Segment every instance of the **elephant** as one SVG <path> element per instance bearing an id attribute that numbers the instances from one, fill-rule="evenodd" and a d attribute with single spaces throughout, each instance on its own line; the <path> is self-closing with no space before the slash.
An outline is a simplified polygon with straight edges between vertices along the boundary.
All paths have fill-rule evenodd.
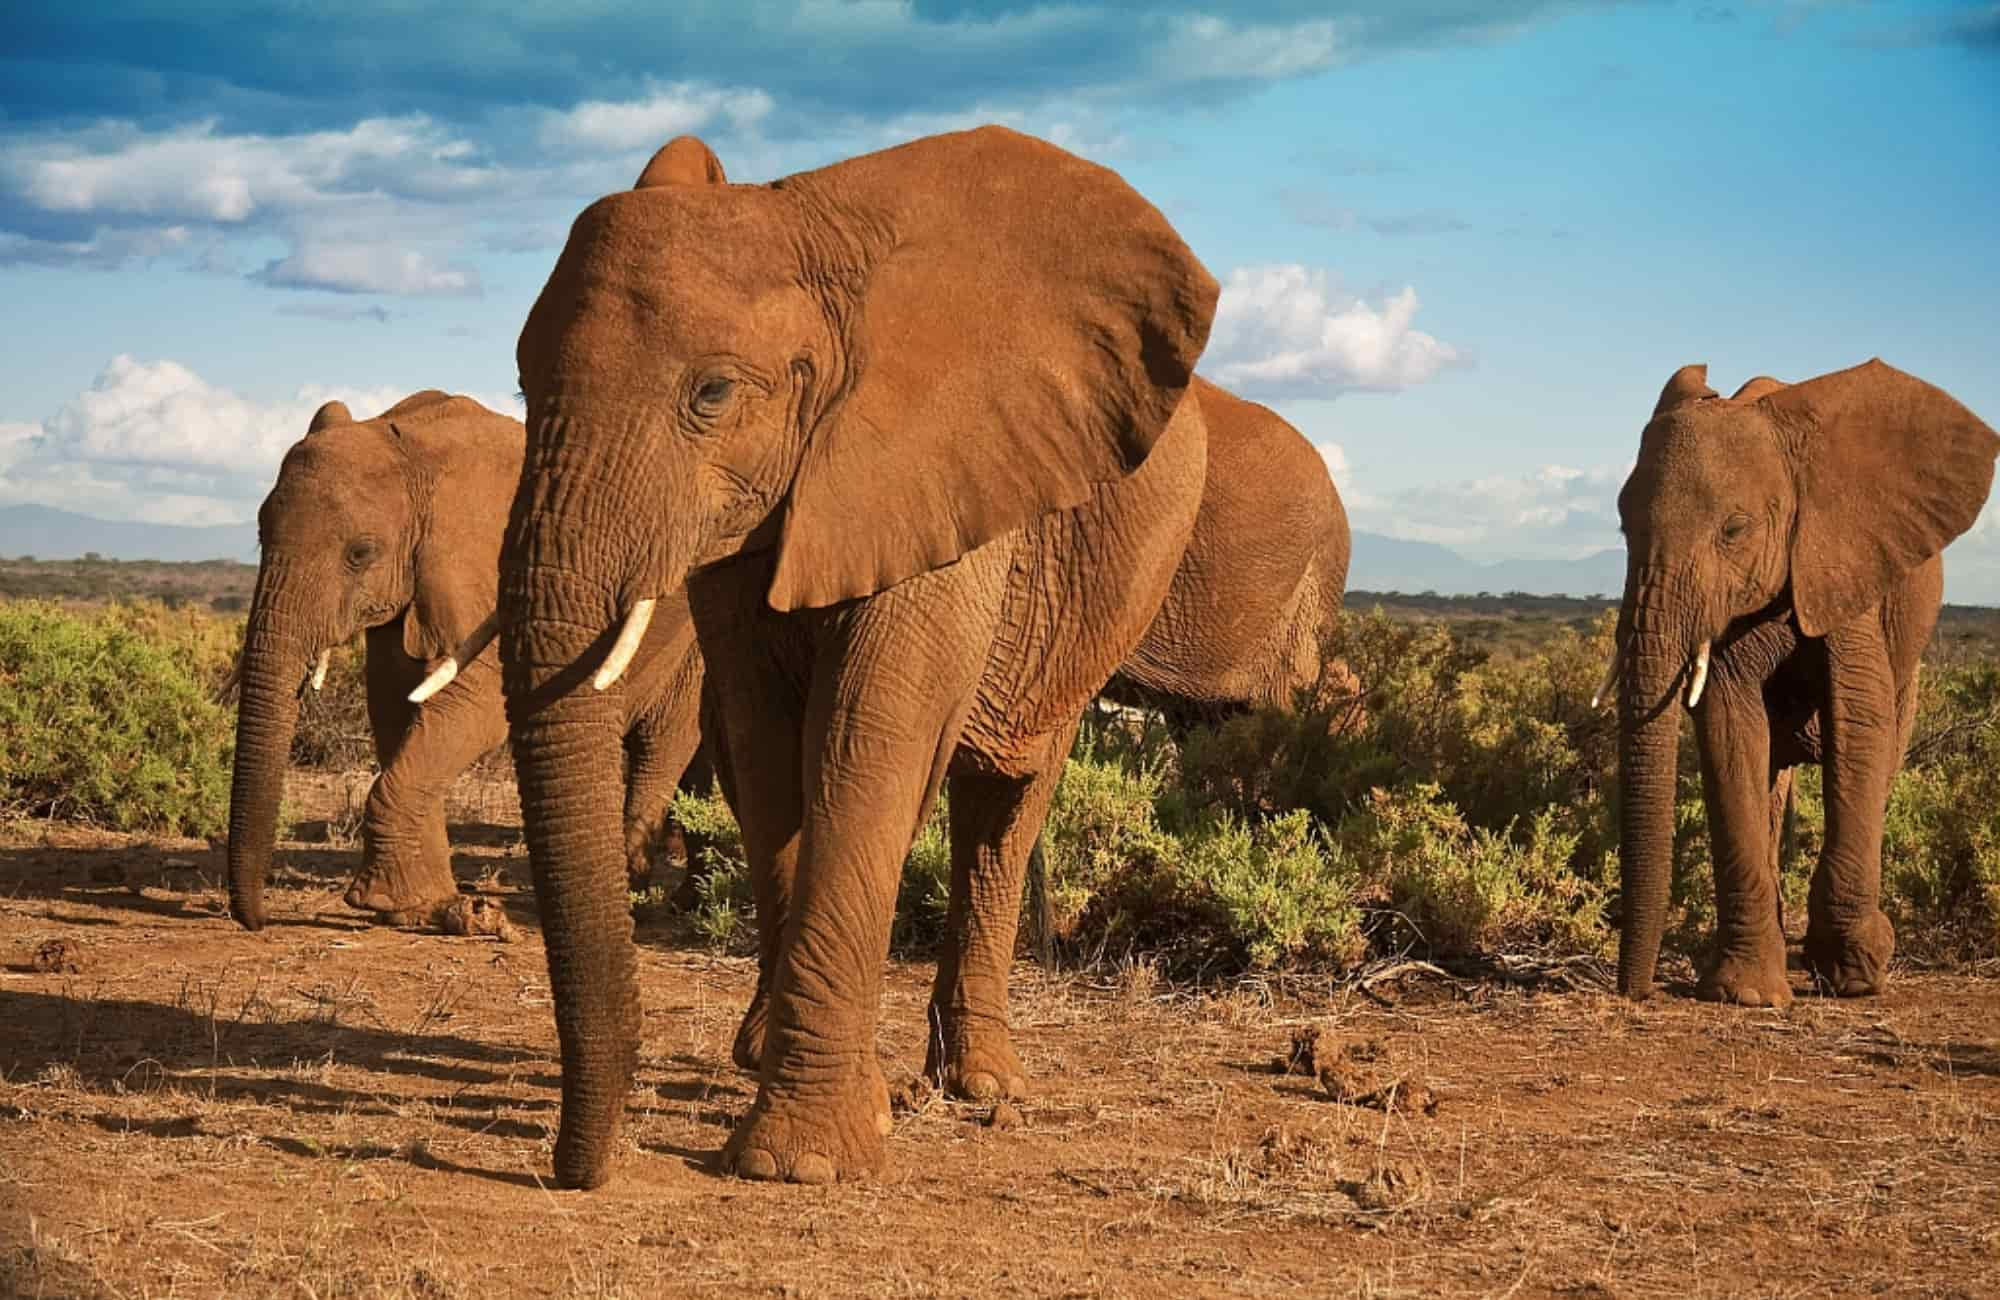
<path id="1" fill-rule="evenodd" d="M 1197 375 L 1192 386 L 1208 433 L 1208 454 L 1202 495 L 1192 536 L 1175 572 L 1166 598 L 1140 644 L 1107 684 L 1105 696 L 1119 703 L 1157 708 L 1180 725 L 1254 708 L 1292 708 L 1301 692 L 1322 685 L 1325 646 L 1340 616 L 1352 539 L 1343 504 L 1320 455 L 1300 432 L 1267 407 L 1241 398 Z"/>
<path id="2" fill-rule="evenodd" d="M 1185 401 L 1220 286 L 1156 209 L 1114 173 L 1029 136 L 992 126 L 919 140 L 760 185 L 728 184 L 711 150 L 690 136 L 668 142 L 635 184 L 584 209 L 524 324 L 516 350 L 528 411 L 528 452 L 501 554 L 502 683 L 549 964 L 565 1081 L 554 1177 L 571 1189 L 605 1183 L 636 1058 L 639 1019 L 636 965 L 617 852 L 616 719 L 616 647 L 666 593 L 684 585 L 706 665 L 720 768 L 732 786 L 774 974 L 757 1094 L 718 1159 L 738 1177 L 820 1183 L 881 1171 L 891 1114 L 874 1046 L 882 972 L 902 861 L 944 781 L 954 807 L 948 941 L 931 1004 L 946 1075 L 967 1092 L 1022 1076 L 1003 1014 L 1016 925 L 1021 874 L 1086 703 L 1137 647 L 1159 610 L 1196 522 L 1207 451 L 1200 403 Z"/>
<path id="3" fill-rule="evenodd" d="M 1792 767 L 1809 762 L 1823 766 L 1827 826 L 1823 851 L 1810 884 L 1804 963 L 1819 985 L 1847 997 L 1880 992 L 1894 948 L 1893 928 L 1878 904 L 1885 804 L 1914 722 L 1917 669 L 1942 604 L 1942 548 L 1973 524 L 1989 493 L 2000 438 L 1946 392 L 1876 360 L 1792 385 L 1759 376 L 1726 401 L 1707 385 L 1705 365 L 1684 366 L 1666 382 L 1617 502 L 1629 558 L 1612 665 L 1599 698 L 1615 690 L 1619 712 L 1621 919 L 1618 989 L 1633 1000 L 1650 996 L 1670 892 L 1681 697 L 1693 715 L 1715 874 L 1717 936 L 1697 982 L 1698 997 L 1753 1006 L 1791 1003 L 1778 884 L 1778 848 Z"/>
<path id="4" fill-rule="evenodd" d="M 1196 374 L 1191 388 L 1208 435 L 1203 491 L 1191 537 L 1173 575 L 1165 600 L 1138 644 L 1101 693 L 1119 703 L 1161 710 L 1176 731 L 1251 708 L 1290 708 L 1327 685 L 1325 649 L 1340 614 L 1352 543 L 1347 517 L 1323 458 L 1301 433 L 1268 407 L 1240 398 Z M 755 1072 L 761 1063 L 771 970 L 767 960 L 734 1041 L 732 1056 L 738 1067 Z M 955 1089 L 1021 1095 L 1025 1079 L 943 1079 Z M 1016 896 L 982 896 L 974 904 L 983 909 L 1017 908 Z M 934 1042 L 925 1072 L 936 1079 L 947 1064 Z M 1045 869 L 1038 843 L 1026 867 L 1032 885 Z M 1006 1015 L 1004 989 L 993 1011 Z M 998 919 L 988 915 L 980 925 L 994 930 Z"/>
<path id="5" fill-rule="evenodd" d="M 363 819 L 363 861 L 345 894 L 348 905 L 399 921 L 426 918 L 457 893 L 446 836 L 443 796 L 465 767 L 507 738 L 496 649 L 466 655 L 467 671 L 425 676 L 436 663 L 483 636 L 490 641 L 502 534 L 526 445 L 523 425 L 462 396 L 428 390 L 413 394 L 374 419 L 356 422 L 343 402 L 328 402 L 313 416 L 306 436 L 289 450 L 259 515 L 260 567 L 235 676 L 240 691 L 227 851 L 231 913 L 245 928 L 260 929 L 268 919 L 263 894 L 303 683 L 321 684 L 332 648 L 364 632 L 368 715 L 381 771 L 369 791 Z M 625 838 L 629 866 L 639 871 L 664 833 L 677 780 L 707 781 L 696 755 L 701 664 L 683 597 L 672 614 L 658 619 L 634 663 L 630 713 L 623 728 L 631 767 Z"/>

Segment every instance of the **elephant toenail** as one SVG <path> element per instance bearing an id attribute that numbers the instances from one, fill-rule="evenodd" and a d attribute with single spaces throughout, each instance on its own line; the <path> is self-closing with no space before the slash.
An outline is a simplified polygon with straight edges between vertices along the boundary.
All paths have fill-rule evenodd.
<path id="1" fill-rule="evenodd" d="M 893 1115 L 887 1111 L 882 1111 L 877 1113 L 875 1120 L 875 1125 L 879 1135 L 886 1138 L 890 1135 L 893 1129 Z"/>
<path id="2" fill-rule="evenodd" d="M 819 1153 L 805 1153 L 796 1160 L 790 1176 L 792 1182 L 809 1185 L 822 1185 L 834 1182 L 836 1176 L 833 1164 L 829 1158 Z"/>
<path id="3" fill-rule="evenodd" d="M 760 1149 L 752 1149 L 742 1153 L 736 1162 L 735 1173 L 743 1179 L 764 1181 L 775 1180 L 778 1176 L 778 1166 L 774 1156 L 770 1152 Z"/>
<path id="4" fill-rule="evenodd" d="M 1000 1081 L 990 1072 L 979 1071 L 964 1076 L 961 1081 L 961 1091 L 968 1100 L 982 1101 L 994 1099 L 1000 1094 Z"/>

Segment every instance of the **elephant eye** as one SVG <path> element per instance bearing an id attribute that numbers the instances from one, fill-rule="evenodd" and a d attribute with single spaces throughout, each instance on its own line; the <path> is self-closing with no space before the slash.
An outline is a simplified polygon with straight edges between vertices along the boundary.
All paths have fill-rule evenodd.
<path id="1" fill-rule="evenodd" d="M 360 570 L 372 563 L 379 553 L 379 546 L 374 540 L 364 539 L 351 542 L 346 549 L 345 559 L 349 569 Z"/>
<path id="2" fill-rule="evenodd" d="M 1750 529 L 1752 525 L 1751 517 L 1742 511 L 1729 516 L 1722 525 L 1722 538 L 1727 543 L 1734 543 L 1740 540 Z"/>
<path id="3" fill-rule="evenodd" d="M 706 418 L 713 418 L 723 413 L 737 385 L 733 379 L 721 376 L 714 376 L 705 380 L 696 388 L 693 398 L 693 408 L 697 414 Z"/>

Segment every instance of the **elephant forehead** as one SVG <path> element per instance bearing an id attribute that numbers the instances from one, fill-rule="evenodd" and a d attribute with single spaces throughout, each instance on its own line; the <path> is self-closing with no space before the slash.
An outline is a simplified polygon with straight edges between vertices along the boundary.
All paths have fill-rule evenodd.
<path id="1" fill-rule="evenodd" d="M 1718 508 L 1778 489 L 1790 480 L 1786 464 L 1768 419 L 1756 411 L 1718 401 L 1705 401 L 1658 418 L 1648 426 L 1633 473 L 1620 497 L 1621 513 L 1655 512 L 1676 507 Z"/>
<path id="2" fill-rule="evenodd" d="M 293 447 L 287 454 L 277 480 L 267 498 L 259 518 L 273 526 L 306 523 L 320 518 L 312 527 L 348 530 L 401 510 L 407 502 L 402 469 L 385 433 L 369 426 L 358 425 L 327 431 Z"/>
<path id="3" fill-rule="evenodd" d="M 572 291 L 595 289 L 617 292 L 660 314 L 683 315 L 750 302 L 800 283 L 800 260 L 791 205 L 776 202 L 770 192 L 753 187 L 728 187 L 717 190 L 646 190 L 617 195 L 593 205 L 577 221 L 550 285 L 566 279 Z"/>

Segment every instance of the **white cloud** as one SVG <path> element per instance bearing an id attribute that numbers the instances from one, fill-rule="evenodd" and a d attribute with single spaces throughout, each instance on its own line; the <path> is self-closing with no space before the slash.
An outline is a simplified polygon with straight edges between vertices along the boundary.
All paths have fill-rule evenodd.
<path id="1" fill-rule="evenodd" d="M 1238 25 L 1203 13 L 1169 18 L 1167 37 L 1159 46 L 1151 63 L 1158 77 L 1179 82 L 1214 81 L 1275 81 L 1322 71 L 1332 66 L 1341 48 L 1335 21 L 1317 20 L 1288 24 Z"/>
<path id="2" fill-rule="evenodd" d="M 274 287 L 320 289 L 348 293 L 375 293 L 405 296 L 453 296 L 478 295 L 481 285 L 477 271 L 466 267 L 440 267 L 422 252 L 375 244 L 302 242 L 289 256 L 272 261 L 251 277 Z"/>
<path id="3" fill-rule="evenodd" d="M 510 172 L 485 161 L 473 144 L 423 115 L 363 120 L 344 130 L 278 135 L 223 133 L 212 121 L 148 132 L 118 122 L 77 129 L 17 133 L 0 139 L 0 201 L 34 216 L 0 237 L 0 262 L 115 266 L 179 255 L 196 264 L 227 264 L 218 247 L 223 240 L 277 237 L 290 248 L 257 276 L 271 285 L 402 295 L 473 294 L 480 290 L 476 272 L 448 263 L 470 225 L 505 194 Z"/>
<path id="4" fill-rule="evenodd" d="M 1576 558 L 1621 545 L 1616 504 L 1617 493 L 1629 471 L 1629 465 L 1585 468 L 1551 464 L 1521 475 L 1497 475 L 1393 490 L 1386 494 L 1349 500 L 1343 492 L 1354 528 L 1393 537 L 1433 542 L 1482 557 Z"/>
<path id="5" fill-rule="evenodd" d="M 675 136 L 690 133 L 719 122 L 736 131 L 748 129 L 769 115 L 775 104 L 762 90 L 706 87 L 683 83 L 660 90 L 641 100 L 584 102 L 565 112 L 549 114 L 540 134 L 543 146 L 553 152 L 584 150 L 602 155 L 642 151 L 650 153 Z"/>
<path id="6" fill-rule="evenodd" d="M 1395 391 L 1425 382 L 1443 369 L 1467 360 L 1458 349 L 1412 327 L 1419 303 L 1414 289 L 1407 287 L 1376 305 L 1342 291 L 1327 271 L 1294 263 L 1238 267 L 1226 279 L 1204 359 L 1204 371 L 1222 385 L 1263 400 L 1334 396 L 1349 390 Z"/>
<path id="7" fill-rule="evenodd" d="M 103 516 L 182 524 L 233 523 L 253 518 L 286 450 L 303 435 L 313 413 L 327 400 L 339 398 L 360 418 L 370 418 L 410 393 L 410 388 L 306 384 L 286 398 L 261 402 L 208 383 L 187 367 L 170 360 L 145 362 L 123 355 L 112 358 L 90 387 L 42 423 L 0 423 L 0 501 L 31 501 Z M 490 408 L 519 416 L 519 404 L 510 397 L 474 396 Z"/>
<path id="8" fill-rule="evenodd" d="M 340 198 L 384 193 L 429 200 L 460 197 L 492 187 L 500 173 L 478 162 L 472 146 L 425 116 L 364 119 L 348 129 L 286 135 L 222 134 L 211 121 L 149 134 L 118 124 L 71 132 L 18 136 L 8 140 L 0 169 L 23 198 L 45 212 L 233 225 L 267 213 L 293 213 Z"/>

